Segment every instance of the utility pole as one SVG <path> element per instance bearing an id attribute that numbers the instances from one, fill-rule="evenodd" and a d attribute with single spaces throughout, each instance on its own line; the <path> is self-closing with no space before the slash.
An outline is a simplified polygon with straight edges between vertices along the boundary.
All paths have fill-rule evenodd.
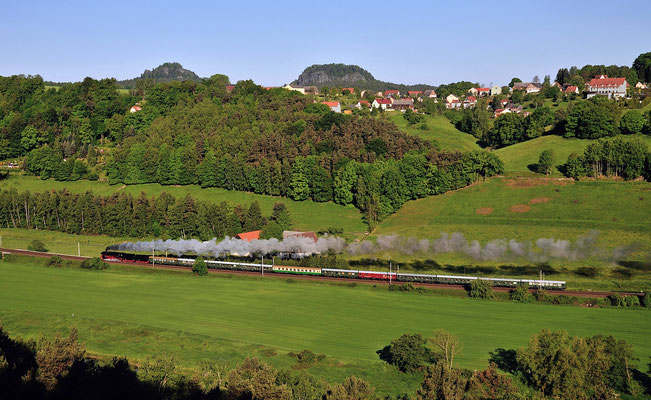
<path id="1" fill-rule="evenodd" d="M 261 262 L 261 274 L 263 277 L 264 273 L 264 255 L 262 255 Z"/>
<path id="2" fill-rule="evenodd" d="M 155 248 L 153 248 L 152 251 L 152 266 L 155 266 Z"/>
<path id="3" fill-rule="evenodd" d="M 389 280 L 389 286 L 391 286 L 391 276 L 392 268 L 392 264 L 390 261 L 390 265 Z"/>
<path id="4" fill-rule="evenodd" d="M 78 242 L 78 256 L 80 257 L 81 256 L 80 249 L 80 242 Z"/>

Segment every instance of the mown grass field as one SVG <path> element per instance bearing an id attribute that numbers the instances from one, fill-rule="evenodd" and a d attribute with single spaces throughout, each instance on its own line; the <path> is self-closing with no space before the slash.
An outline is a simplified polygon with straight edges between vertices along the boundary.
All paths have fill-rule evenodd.
<path id="1" fill-rule="evenodd" d="M 561 165 L 565 163 L 569 155 L 574 152 L 581 154 L 586 147 L 595 140 L 569 138 L 565 138 L 555 135 L 548 135 L 499 149 L 494 152 L 504 162 L 506 174 L 515 175 L 540 175 L 530 170 L 529 166 L 537 164 L 541 152 L 548 149 L 554 151 L 555 165 Z M 631 139 L 635 138 L 639 139 L 651 147 L 651 136 L 645 135 L 622 135 L 621 137 L 625 139 Z M 552 176 L 561 176 L 560 172 L 554 167 Z"/>
<path id="2" fill-rule="evenodd" d="M 41 334 L 76 326 L 89 351 L 101 355 L 123 355 L 135 360 L 162 353 L 175 354 L 183 365 L 190 367 L 204 359 L 227 359 L 234 363 L 250 355 L 267 356 L 269 362 L 282 366 L 292 363 L 286 352 L 307 349 L 330 357 L 309 371 L 333 381 L 352 374 L 366 378 L 384 394 L 412 391 L 418 387 L 418 377 L 398 374 L 379 360 L 375 352 L 403 333 L 420 332 L 428 337 L 436 328 L 444 328 L 459 336 L 464 348 L 457 364 L 469 368 L 485 368 L 490 352 L 498 348 L 513 349 L 526 345 L 529 335 L 544 328 L 565 329 L 574 335 L 611 334 L 632 343 L 643 365 L 651 354 L 648 328 L 651 323 L 651 313 L 643 309 L 602 309 L 486 301 L 397 292 L 364 286 L 354 288 L 321 284 L 220 276 L 198 278 L 187 273 L 150 271 L 126 272 L 116 265 L 106 271 L 87 271 L 72 267 L 54 268 L 20 262 L 1 261 L 0 266 L 0 321 L 11 335 L 36 338 Z"/>
<path id="3" fill-rule="evenodd" d="M 393 122 L 403 131 L 409 134 L 428 140 L 436 142 L 441 150 L 471 151 L 481 149 L 477 143 L 477 139 L 471 135 L 460 131 L 454 127 L 446 117 L 437 115 L 436 116 L 424 115 L 428 130 L 422 130 L 417 127 L 410 127 L 401 112 L 388 112 L 386 114 L 389 120 Z"/>
<path id="4" fill-rule="evenodd" d="M 0 247 L 16 249 L 28 249 L 29 244 L 34 240 L 38 240 L 42 241 L 49 252 L 62 254 L 77 255 L 80 249 L 80 256 L 94 257 L 99 256 L 101 252 L 105 250 L 107 246 L 126 241 L 136 241 L 146 239 L 146 238 L 117 237 L 84 235 L 76 235 L 53 231 L 47 231 L 31 229 L 14 229 L 0 228 Z"/>
<path id="5" fill-rule="evenodd" d="M 163 191 L 180 198 L 189 194 L 198 200 L 218 203 L 225 201 L 232 205 L 241 204 L 248 207 L 251 202 L 258 201 L 264 215 L 270 215 L 275 202 L 282 202 L 286 204 L 289 210 L 296 229 L 317 231 L 332 227 L 344 228 L 344 234 L 356 234 L 363 233 L 367 230 L 367 226 L 362 220 L 362 214 L 353 206 L 343 206 L 332 203 L 320 203 L 309 201 L 294 201 L 286 198 L 262 195 L 246 192 L 233 191 L 217 188 L 208 188 L 202 189 L 199 185 L 179 186 L 164 186 L 157 184 L 129 185 L 110 185 L 104 182 L 79 181 L 71 182 L 57 182 L 52 179 L 44 181 L 37 177 L 24 175 L 10 174 L 8 178 L 2 181 L 0 188 L 5 189 L 14 188 L 19 191 L 41 192 L 47 190 L 61 190 L 65 189 L 73 193 L 82 193 L 89 191 L 106 196 L 119 192 L 130 193 L 135 196 L 143 192 L 150 196 L 159 196 Z"/>

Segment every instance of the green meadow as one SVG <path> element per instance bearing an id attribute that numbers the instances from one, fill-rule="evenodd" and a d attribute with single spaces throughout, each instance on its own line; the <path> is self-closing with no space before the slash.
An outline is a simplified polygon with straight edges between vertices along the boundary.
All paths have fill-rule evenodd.
<path id="1" fill-rule="evenodd" d="M 393 122 L 403 131 L 411 135 L 417 136 L 423 139 L 432 141 L 436 143 L 440 150 L 455 151 L 465 151 L 480 150 L 477 140 L 474 136 L 460 131 L 445 117 L 440 115 L 424 115 L 427 127 L 427 129 L 423 130 L 416 126 L 409 126 L 401 112 L 387 112 L 386 114 L 388 119 Z"/>
<path id="2" fill-rule="evenodd" d="M 415 390 L 419 384 L 419 375 L 401 375 L 378 359 L 376 352 L 404 332 L 420 332 L 428 337 L 436 328 L 444 328 L 459 336 L 464 350 L 457 360 L 460 366 L 477 369 L 486 367 L 491 352 L 499 348 L 512 349 L 527 345 L 528 336 L 545 328 L 567 330 L 574 335 L 611 334 L 632 344 L 643 365 L 651 354 L 648 336 L 651 314 L 645 309 L 603 309 L 477 300 L 422 294 L 393 292 L 365 285 L 353 287 L 272 279 L 245 278 L 224 276 L 196 277 L 188 273 L 126 269 L 114 265 L 107 271 L 87 271 L 74 267 L 52 268 L 25 261 L 1 261 L 0 266 L 0 322 L 11 335 L 29 338 L 77 327 L 81 338 L 90 352 L 99 356 L 123 355 L 137 362 L 151 356 L 164 353 L 176 355 L 183 366 L 193 369 L 201 360 L 222 359 L 235 363 L 248 356 L 258 356 L 279 367 L 291 366 L 292 360 L 286 352 L 308 349 L 328 357 L 308 370 L 333 382 L 353 374 L 368 380 L 383 394 L 396 394 Z"/>

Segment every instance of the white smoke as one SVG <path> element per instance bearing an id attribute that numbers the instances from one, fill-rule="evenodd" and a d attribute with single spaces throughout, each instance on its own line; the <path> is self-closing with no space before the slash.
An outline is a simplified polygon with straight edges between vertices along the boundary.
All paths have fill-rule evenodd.
<path id="1" fill-rule="evenodd" d="M 366 240 L 347 244 L 343 238 L 332 236 L 324 236 L 315 241 L 309 237 L 294 236 L 283 240 L 273 239 L 247 241 L 228 237 L 218 242 L 214 239 L 203 242 L 195 239 L 187 240 L 157 240 L 145 242 L 125 243 L 112 247 L 119 250 L 146 252 L 164 252 L 178 255 L 187 254 L 198 254 L 219 257 L 229 255 L 266 255 L 280 253 L 326 254 L 326 253 L 358 255 L 372 255 L 384 252 L 390 252 L 408 255 L 431 255 L 447 253 L 457 253 L 479 261 L 525 259 L 531 262 L 545 262 L 553 259 L 570 261 L 596 257 L 611 261 L 617 261 L 625 258 L 640 249 L 638 245 L 628 245 L 617 248 L 609 252 L 597 246 L 598 232 L 592 231 L 573 241 L 550 238 L 538 238 L 535 242 L 498 239 L 492 240 L 483 245 L 477 240 L 469 241 L 460 233 L 456 232 L 451 234 L 443 233 L 436 239 L 420 239 L 395 235 L 380 235 L 374 240 Z"/>

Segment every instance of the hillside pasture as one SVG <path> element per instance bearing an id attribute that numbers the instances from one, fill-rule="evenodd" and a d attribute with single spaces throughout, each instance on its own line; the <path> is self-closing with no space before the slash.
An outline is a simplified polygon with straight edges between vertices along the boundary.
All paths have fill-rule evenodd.
<path id="1" fill-rule="evenodd" d="M 403 113 L 394 111 L 386 113 L 388 119 L 393 122 L 403 131 L 411 135 L 417 136 L 423 139 L 435 142 L 438 146 L 440 150 L 455 151 L 464 151 L 481 150 L 475 137 L 469 134 L 459 131 L 446 117 L 438 115 L 424 115 L 427 127 L 426 131 L 419 128 L 420 125 L 410 126 L 404 118 Z"/>
<path id="2" fill-rule="evenodd" d="M 644 309 L 604 309 L 478 300 L 389 291 L 364 285 L 353 288 L 315 283 L 220 276 L 200 278 L 187 273 L 144 270 L 140 273 L 125 272 L 115 265 L 105 271 L 90 271 L 72 267 L 54 268 L 20 262 L 1 261 L 0 266 L 0 322 L 11 335 L 31 338 L 76 327 L 91 354 L 127 356 L 137 362 L 159 354 L 174 354 L 185 367 L 196 367 L 200 360 L 226 359 L 230 362 L 240 361 L 247 356 L 260 356 L 278 366 L 288 367 L 292 360 L 284 355 L 290 351 L 310 350 L 330 357 L 307 372 L 323 374 L 329 381 L 342 379 L 351 373 L 368 380 L 384 395 L 416 390 L 419 376 L 400 375 L 378 359 L 375 352 L 405 332 L 419 332 L 430 337 L 435 329 L 443 328 L 459 336 L 464 350 L 455 360 L 462 367 L 479 369 L 486 367 L 491 352 L 497 349 L 514 349 L 527 344 L 528 336 L 543 329 L 564 329 L 573 335 L 586 336 L 611 334 L 632 344 L 642 366 L 651 354 L 648 337 L 651 314 Z"/>

